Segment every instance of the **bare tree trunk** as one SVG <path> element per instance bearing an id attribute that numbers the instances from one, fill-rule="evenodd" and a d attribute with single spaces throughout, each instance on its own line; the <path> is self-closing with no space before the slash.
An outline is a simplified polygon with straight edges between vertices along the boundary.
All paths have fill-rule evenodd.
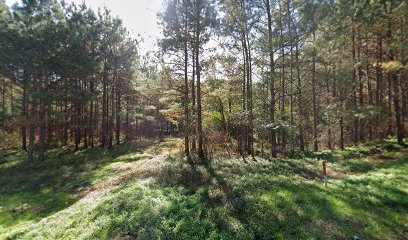
<path id="1" fill-rule="evenodd" d="M 340 118 L 340 123 L 339 121 L 340 125 L 340 146 L 341 150 L 344 150 L 344 124 L 343 115 L 341 115 Z"/>
<path id="2" fill-rule="evenodd" d="M 246 96 L 247 98 L 246 89 L 246 77 L 247 77 L 246 73 L 247 69 L 246 70 L 247 63 L 247 59 L 245 37 L 243 33 L 242 34 L 242 40 L 241 38 L 242 44 L 243 65 L 242 68 L 243 68 L 242 95 L 242 103 L 241 101 L 242 107 L 242 113 L 245 114 L 246 110 Z M 246 125 L 241 122 L 240 125 L 241 130 L 240 132 L 239 143 L 240 149 L 239 149 L 241 157 L 245 158 L 246 148 L 246 143 L 243 142 L 245 142 L 247 129 Z"/>
<path id="3" fill-rule="evenodd" d="M 126 139 L 128 142 L 131 138 L 131 135 L 132 131 L 130 125 L 130 118 L 129 114 L 130 110 L 130 100 L 129 96 L 126 96 L 126 129 L 125 127 L 126 131 Z"/>
<path id="4" fill-rule="evenodd" d="M 5 117 L 6 115 L 6 79 L 3 77 L 1 78 L 2 82 L 2 113 Z M 5 131 L 6 124 L 5 126 L 6 122 L 4 121 L 3 120 L 0 124 L 1 124 L 1 129 L 2 127 Z"/>
<path id="5" fill-rule="evenodd" d="M 192 76 L 191 87 L 192 105 L 192 119 L 194 119 L 196 114 L 196 100 L 195 77 L 195 66 L 196 68 L 195 59 L 195 47 L 193 47 L 192 50 Z M 192 150 L 195 154 L 196 150 L 196 124 L 193 123 L 191 127 L 192 131 Z"/>
<path id="6" fill-rule="evenodd" d="M 89 121 L 88 125 L 89 131 L 89 139 L 91 148 L 94 148 L 94 111 L 94 101 L 93 99 L 90 101 L 89 114 Z M 90 90 L 93 98 L 94 91 L 94 80 L 92 75 L 92 79 L 90 83 Z"/>
<path id="7" fill-rule="evenodd" d="M 83 140 L 84 149 L 87 149 L 88 147 L 88 137 L 89 133 L 88 122 L 88 111 L 87 113 L 88 107 L 88 100 L 86 100 L 83 104 L 81 101 L 81 116 L 80 121 L 81 119 L 81 125 Z M 85 89 L 89 90 L 89 88 L 87 85 L 87 81 L 82 81 L 82 89 Z"/>
<path id="8" fill-rule="evenodd" d="M 315 29 L 313 32 L 313 51 L 312 70 L 312 94 L 313 114 L 313 149 L 314 151 L 318 151 L 318 128 L 317 130 L 318 124 L 318 119 L 317 104 L 316 95 L 317 97 L 316 87 L 317 83 L 316 82 L 316 62 L 315 33 Z"/>
<path id="9" fill-rule="evenodd" d="M 392 116 L 392 78 L 391 73 L 387 73 L 388 92 L 387 110 L 388 114 L 388 120 L 387 118 L 388 125 L 387 132 L 387 136 L 389 136 L 393 135 L 392 126 L 393 119 Z"/>
<path id="10" fill-rule="evenodd" d="M 290 126 L 291 146 L 291 154 L 295 153 L 294 152 L 295 141 L 294 128 L 294 117 L 293 106 L 294 108 L 293 99 L 293 93 L 294 95 L 293 88 L 293 62 L 294 64 L 293 55 L 293 39 L 291 26 L 292 16 L 291 18 L 290 3 L 292 1 L 287 1 L 287 7 L 288 23 L 288 27 L 290 47 L 290 77 L 289 75 L 290 81 Z"/>
<path id="11" fill-rule="evenodd" d="M 303 112 L 303 106 L 302 93 L 300 69 L 299 54 L 299 37 L 297 32 L 296 30 L 296 34 L 297 42 L 295 46 L 295 50 L 296 70 L 297 74 L 298 94 L 298 112 L 299 118 L 298 122 L 299 134 L 299 143 L 300 151 L 303 152 L 305 151 L 304 133 L 303 124 L 304 113 Z"/>
<path id="12" fill-rule="evenodd" d="M 69 138 L 68 134 L 69 136 L 68 130 L 69 132 L 69 127 L 68 112 L 69 114 L 68 107 L 68 101 L 66 98 L 64 101 L 64 144 L 67 145 L 68 145 Z"/>
<path id="13" fill-rule="evenodd" d="M 29 138 L 28 157 L 28 161 L 32 163 L 34 161 L 35 133 L 35 129 L 36 109 L 36 102 L 37 100 L 35 96 L 31 96 L 31 106 L 29 120 Z"/>
<path id="14" fill-rule="evenodd" d="M 381 64 L 382 60 L 382 38 L 379 36 L 377 36 L 377 40 L 376 59 L 376 105 L 378 109 L 381 107 L 382 97 L 382 89 L 381 84 L 382 86 L 382 72 L 380 64 Z M 379 135 L 380 127 L 376 127 L 377 131 L 376 130 L 378 136 Z M 376 120 L 377 124 L 378 123 L 380 119 L 378 117 Z"/>
<path id="15" fill-rule="evenodd" d="M 344 150 L 344 119 L 343 112 L 345 109 L 345 92 L 344 85 L 342 88 L 339 83 L 339 92 L 341 108 L 339 109 L 341 110 L 340 113 L 339 128 L 340 126 L 340 149 L 343 150 Z"/>
<path id="16" fill-rule="evenodd" d="M 205 158 L 203 147 L 203 136 L 202 125 L 201 92 L 201 68 L 199 60 L 200 50 L 200 14 L 201 10 L 200 1 L 198 1 L 197 4 L 196 15 L 197 13 L 196 20 L 196 43 L 195 41 L 196 47 L 196 63 L 197 85 L 197 121 L 198 143 L 198 156 L 200 160 L 204 160 Z"/>
<path id="17" fill-rule="evenodd" d="M 330 73 L 330 69 L 327 69 L 327 66 L 325 66 L 326 78 L 326 95 L 325 99 L 326 103 L 330 105 L 331 104 L 330 89 L 330 81 L 329 77 Z M 330 150 L 331 149 L 333 148 L 332 143 L 332 133 L 331 116 L 329 120 L 328 119 L 327 134 L 327 146 Z"/>
<path id="18" fill-rule="evenodd" d="M 94 121 L 93 126 L 95 129 L 95 130 L 99 129 L 102 124 L 102 121 L 100 126 L 99 121 L 100 117 L 99 108 L 100 110 L 100 105 L 99 101 L 95 101 L 94 104 L 95 105 L 94 108 Z M 94 131 L 94 136 L 98 138 L 98 140 L 100 140 L 100 136 L 97 132 L 99 131 Z M 94 141 L 96 141 L 95 139 Z"/>
<path id="19" fill-rule="evenodd" d="M 21 115 L 22 117 L 25 121 L 23 125 L 22 126 L 21 130 L 22 146 L 22 150 L 27 151 L 27 141 L 26 137 L 27 133 L 27 127 L 26 129 L 27 124 L 26 121 L 28 120 L 27 117 L 27 97 L 28 99 L 27 92 L 27 87 L 28 83 L 27 82 L 28 80 L 26 74 L 24 75 L 23 84 L 22 103 L 22 111 Z"/>
<path id="20" fill-rule="evenodd" d="M 249 106 L 248 105 L 249 110 L 249 138 L 248 140 L 249 150 L 252 158 L 254 158 L 254 130 L 253 111 L 253 105 L 252 82 L 252 62 L 251 49 L 249 48 L 248 54 L 249 59 L 248 60 L 248 75 L 249 83 L 248 81 L 249 90 L 248 88 L 249 98 L 248 100 Z M 249 38 L 248 41 L 249 43 Z"/>
<path id="21" fill-rule="evenodd" d="M 356 85 L 357 87 L 356 78 L 357 72 L 354 66 L 353 69 L 352 73 L 353 83 L 353 109 L 356 114 L 357 110 L 357 98 Z M 352 55 L 353 65 L 356 61 L 356 48 L 355 37 L 356 37 L 355 20 L 353 16 L 352 23 Z M 355 119 L 354 122 L 353 142 L 355 146 L 358 142 L 358 129 L 359 123 L 358 119 Z M 353 1 L 353 6 L 354 4 L 354 0 Z"/>
<path id="22" fill-rule="evenodd" d="M 404 144 L 404 130 L 402 124 L 401 118 L 400 99 L 401 92 L 399 78 L 398 78 L 396 70 L 393 70 L 393 71 L 389 73 L 389 88 L 390 93 L 392 91 L 394 106 L 396 129 L 397 140 L 398 144 Z M 392 39 L 391 24 L 390 20 L 388 20 L 388 36 L 389 44 L 390 46 L 391 44 Z M 389 60 L 391 61 L 395 61 L 396 59 L 394 50 L 389 46 Z M 391 101 L 391 98 L 388 100 Z"/>
<path id="23" fill-rule="evenodd" d="M 275 67 L 274 64 L 274 59 L 272 45 L 272 15 L 269 0 L 265 0 L 266 7 L 267 11 L 268 25 L 268 45 L 269 57 L 270 79 L 270 84 L 271 104 L 270 108 L 271 118 L 271 122 L 272 128 L 274 128 L 275 120 L 275 95 L 274 74 Z M 276 149 L 276 137 L 275 130 L 271 128 L 271 146 L 272 158 L 276 158 L 277 154 Z"/>
<path id="24" fill-rule="evenodd" d="M 247 56 L 246 51 L 247 51 L 246 48 L 245 39 L 243 35 L 242 38 L 242 43 L 243 49 L 242 47 L 243 63 L 243 67 L 242 84 L 242 100 L 241 105 L 242 103 L 242 109 L 244 113 L 246 110 L 246 95 L 247 97 L 246 90 L 246 64 L 247 66 L 246 59 L 247 59 L 246 54 Z"/>
<path id="25" fill-rule="evenodd" d="M 284 47 L 285 41 L 284 43 L 283 26 L 283 18 L 282 14 L 283 8 L 283 4 L 281 0 L 280 2 L 279 11 L 279 15 L 280 35 L 281 55 L 282 62 L 281 63 L 281 110 L 281 120 L 283 124 L 284 124 L 286 120 L 285 113 L 285 54 Z M 286 147 L 286 138 L 285 133 L 286 132 L 282 131 L 282 150 L 284 151 Z"/>
<path id="26" fill-rule="evenodd" d="M 115 110 L 115 100 L 114 102 L 115 96 L 115 87 L 114 83 L 111 83 L 111 89 L 110 100 L 111 114 L 109 118 L 109 135 L 108 144 L 108 148 L 111 149 L 113 148 L 113 134 L 114 128 Z M 114 77 L 115 79 L 116 77 L 116 73 Z"/>
<path id="27" fill-rule="evenodd" d="M 253 137 L 253 115 L 252 88 L 252 61 L 251 48 L 249 38 L 249 34 L 245 4 L 245 0 L 243 2 L 243 9 L 245 18 L 244 19 L 244 46 L 246 59 L 246 63 L 247 95 L 247 107 L 249 115 L 248 116 L 249 119 L 248 123 L 249 125 L 246 132 L 247 136 L 247 149 L 252 158 L 254 158 Z"/>
<path id="28" fill-rule="evenodd" d="M 404 131 L 401 118 L 400 98 L 401 91 L 400 90 L 400 85 L 398 77 L 394 74 L 392 76 L 393 91 L 393 95 L 394 107 L 396 123 L 397 141 L 400 145 L 404 144 Z"/>
<path id="29" fill-rule="evenodd" d="M 79 146 L 81 137 L 80 118 L 81 112 L 80 103 L 76 102 L 78 103 L 75 103 L 75 125 L 76 125 L 74 129 L 75 129 L 75 141 L 74 139 L 75 146 L 75 150 L 73 151 L 77 151 L 79 150 Z"/>
<path id="30" fill-rule="evenodd" d="M 118 89 L 116 89 L 116 97 L 117 95 L 116 104 L 116 130 L 115 135 L 116 141 L 116 145 L 120 145 L 120 141 L 121 123 L 121 113 L 122 109 L 121 102 L 121 91 Z"/>
<path id="31" fill-rule="evenodd" d="M 75 147 L 74 151 L 78 151 L 79 149 L 80 140 L 81 136 L 80 131 L 81 131 L 80 126 L 80 117 L 81 113 L 80 104 L 79 100 L 75 100 L 74 105 L 74 110 L 75 126 L 74 128 L 75 132 L 75 136 L 74 141 Z M 79 88 L 78 80 L 76 76 L 75 81 L 75 87 L 78 88 Z"/>
<path id="32" fill-rule="evenodd" d="M 9 85 L 10 89 L 10 110 L 11 116 L 15 116 L 15 108 L 14 101 L 15 103 L 14 94 L 14 88 L 12 83 L 10 81 Z"/>
<path id="33" fill-rule="evenodd" d="M 404 123 L 406 122 L 406 118 L 408 113 L 408 84 L 406 80 L 408 78 L 407 71 L 401 71 L 399 75 L 399 88 L 401 99 L 401 103 L 402 109 L 401 113 L 402 131 L 405 137 L 405 135 Z M 407 65 L 407 60 L 406 58 L 404 63 L 402 59 L 405 54 L 406 54 L 405 47 L 404 43 L 406 42 L 405 29 L 406 28 L 405 23 L 406 19 L 402 17 L 400 25 L 400 56 L 402 64 Z"/>
<path id="34" fill-rule="evenodd" d="M 102 120 L 101 139 L 101 146 L 103 149 L 106 145 L 106 141 L 107 121 L 107 68 L 106 57 L 104 61 L 104 69 L 102 87 Z"/>
<path id="35" fill-rule="evenodd" d="M 47 135 L 46 142 L 46 149 L 47 149 L 54 145 L 53 143 L 54 139 L 53 140 L 54 130 L 53 125 L 48 121 L 51 117 L 53 113 L 53 107 L 52 103 L 50 103 L 47 105 L 46 118 L 47 128 L 47 132 L 46 137 Z"/>
<path id="36" fill-rule="evenodd" d="M 366 75 L 367 89 L 368 105 L 373 106 L 373 102 L 372 87 L 370 76 L 369 55 L 369 46 L 367 43 L 366 50 L 366 54 L 365 52 L 366 57 L 366 61 L 365 68 Z M 368 128 L 369 140 L 372 141 L 373 139 L 373 123 L 372 119 L 370 119 L 367 124 Z M 367 37 L 367 42 L 368 40 L 368 35 Z"/>
<path id="37" fill-rule="evenodd" d="M 189 93 L 188 72 L 188 41 L 187 37 L 188 29 L 188 23 L 186 17 L 186 15 L 188 11 L 187 5 L 186 4 L 184 16 L 185 14 L 184 24 L 185 22 L 184 29 L 184 76 L 185 84 L 184 105 L 184 112 L 185 116 L 184 127 L 184 137 L 185 153 L 188 158 L 189 156 L 189 129 L 190 125 L 189 116 L 189 107 L 188 109 L 189 101 Z"/>
<path id="38" fill-rule="evenodd" d="M 336 66 L 334 64 L 333 69 L 333 77 L 332 94 L 332 99 L 336 99 L 338 93 L 337 90 L 336 80 L 337 80 L 336 74 L 337 74 L 336 70 Z M 333 145 L 334 148 L 336 144 L 334 142 Z M 331 130 L 333 130 L 333 126 L 332 125 Z M 337 118 L 337 113 L 336 116 Z M 333 142 L 333 139 L 332 141 Z"/>
<path id="39" fill-rule="evenodd" d="M 40 130 L 39 149 L 39 161 L 44 161 L 45 159 L 46 143 L 45 145 L 46 135 L 46 124 L 47 120 L 46 111 L 46 102 L 45 104 L 46 98 L 45 100 L 44 96 L 40 98 L 40 114 L 39 112 L 40 120 Z M 45 93 L 46 89 L 46 82 L 44 83 L 45 82 L 41 83 L 41 91 Z M 43 78 L 42 81 L 46 81 L 46 77 Z"/>
<path id="40" fill-rule="evenodd" d="M 46 121 L 45 104 L 44 99 L 40 99 L 40 110 L 39 114 L 40 118 L 40 130 L 39 149 L 39 153 L 38 160 L 40 161 L 44 161 L 45 157 L 45 137 L 46 125 Z"/>
<path id="41" fill-rule="evenodd" d="M 359 111 L 363 111 L 364 107 L 364 103 L 363 90 L 364 87 L 362 79 L 362 72 L 360 64 L 359 64 L 358 69 L 358 73 L 359 93 Z M 364 120 L 360 118 L 359 121 L 359 140 L 360 142 L 364 142 L 364 124 L 365 126 Z M 357 61 L 360 62 L 361 60 L 361 39 L 359 35 L 358 37 L 357 56 Z"/>

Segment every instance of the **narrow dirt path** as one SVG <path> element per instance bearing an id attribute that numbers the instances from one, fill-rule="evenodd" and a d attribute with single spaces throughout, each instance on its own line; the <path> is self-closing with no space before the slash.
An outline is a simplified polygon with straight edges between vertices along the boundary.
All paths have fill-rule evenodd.
<path id="1" fill-rule="evenodd" d="M 139 160 L 132 161 L 113 167 L 109 170 L 112 175 L 112 177 L 102 183 L 95 185 L 85 193 L 84 197 L 79 200 L 81 202 L 86 202 L 93 201 L 104 196 L 115 187 L 118 187 L 130 181 L 150 177 L 158 177 L 166 170 L 170 163 L 166 159 L 171 155 L 175 155 L 179 154 L 179 150 L 177 146 L 179 146 L 179 139 L 167 139 L 166 141 L 158 143 L 139 153 L 130 153 L 120 156 L 122 158 L 130 157 L 137 158 L 142 158 Z"/>

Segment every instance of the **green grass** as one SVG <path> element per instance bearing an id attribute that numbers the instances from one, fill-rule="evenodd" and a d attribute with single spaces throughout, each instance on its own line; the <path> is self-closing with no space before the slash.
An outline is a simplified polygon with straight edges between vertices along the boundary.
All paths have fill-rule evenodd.
<path id="1" fill-rule="evenodd" d="M 363 239 L 407 239 L 408 232 L 408 148 L 397 145 L 393 140 L 363 145 L 341 151 L 329 151 L 299 156 L 295 159 L 260 159 L 244 161 L 240 159 L 217 159 L 204 166 L 160 150 L 174 148 L 180 141 L 168 138 L 162 145 L 131 144 L 118 148 L 111 152 L 100 150 L 89 150 L 72 155 L 63 150 L 50 153 L 49 160 L 35 168 L 25 163 L 22 154 L 9 154 L 0 161 L 0 239 L 159 239 L 350 239 L 356 234 Z M 322 159 L 327 159 L 329 179 L 327 187 L 321 181 Z"/>

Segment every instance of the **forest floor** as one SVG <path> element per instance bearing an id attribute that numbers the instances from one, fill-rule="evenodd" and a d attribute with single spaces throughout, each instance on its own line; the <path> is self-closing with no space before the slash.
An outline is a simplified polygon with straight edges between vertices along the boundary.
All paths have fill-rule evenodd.
<path id="1" fill-rule="evenodd" d="M 25 161 L 25 154 L 16 152 L 0 153 L 0 239 L 209 239 L 352 239 L 356 234 L 362 239 L 408 239 L 408 147 L 399 146 L 392 140 L 362 145 L 342 151 L 329 151 L 301 156 L 297 158 L 268 160 L 264 159 L 216 159 L 205 165 L 197 165 L 193 161 L 181 158 L 178 153 L 181 139 L 168 138 L 161 142 L 146 142 L 122 145 L 111 151 L 101 149 L 85 150 L 73 154 L 67 149 L 52 150 L 48 155 L 48 160 L 34 166 Z M 327 187 L 322 183 L 322 159 L 326 159 L 329 179 Z"/>

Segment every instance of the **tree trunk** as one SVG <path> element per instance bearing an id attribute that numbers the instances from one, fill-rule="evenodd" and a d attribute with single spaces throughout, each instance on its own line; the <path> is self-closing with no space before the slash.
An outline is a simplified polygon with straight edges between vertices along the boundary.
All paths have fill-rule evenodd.
<path id="1" fill-rule="evenodd" d="M 281 60 L 282 58 L 281 65 L 281 114 L 281 118 L 282 124 L 285 124 L 286 119 L 285 114 L 285 59 L 284 44 L 285 44 L 284 40 L 283 29 L 283 21 L 282 17 L 283 5 L 282 1 L 280 1 L 279 14 L 280 34 L 281 55 Z M 285 151 L 286 145 L 286 140 L 285 131 L 282 131 L 282 150 Z"/>
<path id="2" fill-rule="evenodd" d="M 74 126 L 75 133 L 75 137 L 74 141 L 75 147 L 74 151 L 78 151 L 81 137 L 80 118 L 81 115 L 80 100 L 76 99 L 74 104 L 75 110 L 74 108 L 75 128 Z M 76 76 L 75 81 L 75 86 L 78 90 L 80 87 L 78 83 L 78 79 Z"/>
<path id="3" fill-rule="evenodd" d="M 35 127 L 36 109 L 36 98 L 33 96 L 31 96 L 31 106 L 29 120 L 29 140 L 28 157 L 28 161 L 32 163 L 34 162 L 34 158 L 35 132 Z"/>
<path id="4" fill-rule="evenodd" d="M 184 142 L 185 148 L 184 150 L 187 157 L 189 157 L 189 129 L 190 125 L 189 116 L 189 92 L 188 71 L 188 23 L 186 15 L 188 14 L 188 8 L 186 3 L 186 5 L 184 15 L 185 19 L 184 20 L 184 40 L 183 38 L 184 44 L 184 81 L 185 86 L 184 99 L 184 113 L 185 117 L 184 126 Z"/>
<path id="5" fill-rule="evenodd" d="M 40 161 L 44 161 L 45 159 L 45 144 L 46 126 L 45 99 L 40 99 L 40 110 L 39 114 L 40 120 L 40 130 L 39 149 L 39 153 L 38 160 Z"/>
<path id="6" fill-rule="evenodd" d="M 116 91 L 117 100 L 116 98 L 116 130 L 115 135 L 116 141 L 116 145 L 120 145 L 120 141 L 121 123 L 121 113 L 122 109 L 121 102 L 121 94 L 122 94 L 120 90 L 118 88 Z"/>
<path id="7" fill-rule="evenodd" d="M 353 94 L 353 107 L 354 113 L 357 113 L 357 95 L 356 88 L 357 84 L 356 79 L 357 72 L 355 66 L 353 66 L 352 76 L 353 80 L 353 84 L 352 88 Z M 352 23 L 352 56 L 353 64 L 357 63 L 356 62 L 356 46 L 355 39 L 356 35 L 355 24 L 355 20 L 353 16 Z M 359 123 L 358 119 L 354 119 L 354 124 L 353 141 L 354 145 L 357 145 L 358 141 L 358 129 Z M 354 4 L 354 0 L 353 0 L 353 4 Z"/>
<path id="8" fill-rule="evenodd" d="M 331 103 L 330 90 L 330 81 L 329 77 L 330 73 L 330 69 L 327 69 L 327 67 L 325 67 L 326 77 L 326 96 L 325 100 L 328 105 L 332 104 Z M 331 149 L 333 148 L 332 143 L 332 135 L 331 116 L 329 116 L 328 124 L 327 129 L 327 146 L 330 150 Z"/>
<path id="9" fill-rule="evenodd" d="M 299 118 L 298 122 L 299 134 L 299 143 L 300 151 L 303 152 L 305 151 L 304 133 L 303 126 L 303 119 L 304 115 L 303 110 L 302 89 L 301 82 L 301 78 L 299 56 L 299 43 L 300 43 L 298 34 L 296 31 L 297 44 L 296 42 L 295 49 L 296 70 L 297 74 L 298 94 L 298 112 Z"/>
<path id="10" fill-rule="evenodd" d="M 89 121 L 88 125 L 89 131 L 89 139 L 91 148 L 94 148 L 94 111 L 94 101 L 93 99 L 90 101 L 89 114 Z M 92 95 L 92 97 L 94 97 L 94 83 L 92 78 L 90 85 L 90 91 Z"/>
<path id="11" fill-rule="evenodd" d="M 192 106 L 192 119 L 194 119 L 196 114 L 196 100 L 195 77 L 195 66 L 196 68 L 195 59 L 195 47 L 193 47 L 192 50 L 192 77 L 191 86 Z M 195 154 L 196 150 L 196 124 L 194 124 L 194 120 L 191 127 L 192 133 L 191 139 L 192 143 L 192 150 Z"/>
<path id="12" fill-rule="evenodd" d="M 114 102 L 115 96 L 115 87 L 114 83 L 111 83 L 111 88 L 110 101 L 111 113 L 109 119 L 109 133 L 108 148 L 111 149 L 113 148 L 113 136 L 114 128 L 115 110 L 115 100 Z M 116 78 L 116 76 L 113 77 Z"/>
<path id="13" fill-rule="evenodd" d="M 199 60 L 200 48 L 200 14 L 201 10 L 200 1 L 198 1 L 197 4 L 196 15 L 197 13 L 196 20 L 196 43 L 195 41 L 196 47 L 196 63 L 197 85 L 197 121 L 198 143 L 198 156 L 200 160 L 204 160 L 205 157 L 203 149 L 203 139 L 202 122 L 201 89 L 201 68 Z"/>
<path id="14" fill-rule="evenodd" d="M 394 74 L 396 73 L 392 74 L 393 94 L 394 107 L 396 123 L 396 127 L 397 139 L 398 144 L 404 144 L 404 131 L 401 118 L 400 98 L 401 90 L 400 92 L 400 87 L 399 78 Z"/>
<path id="15" fill-rule="evenodd" d="M 387 136 L 388 137 L 392 135 L 393 135 L 393 133 L 392 128 L 393 128 L 392 124 L 393 120 L 392 115 L 392 78 L 391 73 L 388 72 L 387 75 L 388 93 L 387 110 L 388 116 L 387 123 L 388 121 Z"/>
<path id="16" fill-rule="evenodd" d="M 398 80 L 399 80 L 399 88 L 401 99 L 401 103 L 402 109 L 401 113 L 402 131 L 405 137 L 405 131 L 404 127 L 406 120 L 406 119 L 408 112 L 408 81 L 406 80 L 408 77 L 407 71 L 403 71 L 401 72 L 400 72 Z M 400 58 L 402 63 L 406 66 L 408 62 L 406 58 L 404 63 L 403 58 L 404 57 L 406 53 L 405 49 L 405 44 L 406 40 L 405 31 L 406 28 L 405 23 L 406 19 L 402 17 L 400 25 Z"/>
<path id="17" fill-rule="evenodd" d="M 362 79 L 362 70 L 360 64 L 358 66 L 358 73 L 359 93 L 359 110 L 360 112 L 363 111 L 364 107 L 364 102 L 363 89 L 364 87 Z M 361 118 L 359 118 L 359 140 L 360 142 L 364 142 L 364 120 Z M 357 61 L 360 62 L 361 60 L 361 39 L 359 35 L 358 39 L 357 54 Z"/>
<path id="18" fill-rule="evenodd" d="M 126 126 L 126 139 L 128 142 L 131 138 L 131 133 L 132 131 L 130 125 L 130 118 L 129 114 L 130 110 L 130 97 L 128 96 L 126 96 Z"/>
<path id="19" fill-rule="evenodd" d="M 26 128 L 27 124 L 27 101 L 27 82 L 28 80 L 26 75 L 24 75 L 23 84 L 22 103 L 22 111 L 21 116 L 24 120 L 24 124 L 22 125 L 21 132 L 22 146 L 22 150 L 27 151 L 27 138 L 26 140 L 27 130 Z"/>
<path id="20" fill-rule="evenodd" d="M 382 86 L 381 88 L 382 82 L 382 72 L 381 65 L 380 65 L 382 61 L 382 38 L 379 36 L 377 36 L 377 40 L 376 57 L 376 105 L 378 110 L 380 109 L 382 100 Z M 376 124 L 376 130 L 377 129 L 376 133 L 381 136 L 379 133 L 379 132 L 381 128 L 379 127 L 377 127 L 378 124 Z M 379 123 L 380 120 L 378 116 L 375 123 Z"/>
<path id="21" fill-rule="evenodd" d="M 288 24 L 288 28 L 290 47 L 290 72 L 289 70 L 290 77 L 289 75 L 290 81 L 290 124 L 291 150 L 291 154 L 295 153 L 294 152 L 295 141 L 294 128 L 293 129 L 294 123 L 294 118 L 293 105 L 294 107 L 293 100 L 293 93 L 294 95 L 293 88 L 293 61 L 294 63 L 293 56 L 293 38 L 291 30 L 291 22 L 292 20 L 290 8 L 290 1 L 287 1 L 287 6 Z"/>
<path id="22" fill-rule="evenodd" d="M 340 146 L 341 150 L 344 150 L 344 128 L 343 119 L 343 115 L 340 116 L 340 122 L 339 120 L 340 126 Z"/>
<path id="23" fill-rule="evenodd" d="M 242 47 L 243 63 L 242 67 L 243 69 L 242 96 L 242 103 L 241 101 L 242 107 L 242 112 L 245 116 L 246 110 L 246 100 L 247 96 L 246 91 L 246 80 L 247 76 L 246 74 L 247 70 L 246 68 L 247 64 L 246 43 L 244 33 L 242 33 Z M 238 135 L 240 135 L 238 140 L 239 142 L 239 150 L 240 154 L 244 159 L 245 157 L 246 144 L 244 144 L 246 138 L 247 132 L 246 134 L 247 130 L 246 124 L 242 123 L 242 121 L 241 120 L 240 126 L 241 130 Z"/>
<path id="24" fill-rule="evenodd" d="M 102 90 L 102 120 L 101 139 L 101 146 L 103 149 L 106 145 L 106 141 L 107 121 L 107 66 L 106 59 L 105 57 L 103 79 L 102 85 L 103 83 Z"/>
<path id="25" fill-rule="evenodd" d="M 66 147 L 68 144 L 69 137 L 68 135 L 69 127 L 68 112 L 69 114 L 68 107 L 68 99 L 65 99 L 64 102 L 64 143 Z"/>
<path id="26" fill-rule="evenodd" d="M 317 83 L 316 82 L 316 57 L 315 38 L 315 29 L 313 32 L 313 51 L 312 70 L 312 94 L 313 114 L 313 149 L 315 152 L 318 151 L 318 128 L 317 130 L 318 124 L 318 119 L 317 104 L 316 95 L 317 97 L 316 87 Z"/>
<path id="27" fill-rule="evenodd" d="M 272 15 L 269 0 L 265 0 L 268 22 L 268 45 L 269 57 L 270 79 L 270 84 L 271 104 L 270 108 L 271 120 L 271 127 L 272 125 L 271 134 L 271 148 L 272 158 L 276 158 L 277 154 L 276 149 L 276 136 L 274 127 L 275 123 L 275 95 L 274 74 L 275 67 L 274 64 L 274 59 L 272 45 Z"/>
<path id="28" fill-rule="evenodd" d="M 253 109 L 252 104 L 253 106 L 252 99 L 252 61 L 251 48 L 249 38 L 248 22 L 246 10 L 246 2 L 247 1 L 243 0 L 241 7 L 244 14 L 243 23 L 242 21 L 243 27 L 243 38 L 244 60 L 244 70 L 246 67 L 246 71 L 244 71 L 244 83 L 246 75 L 246 96 L 246 100 L 248 115 L 248 125 L 245 129 L 246 141 L 246 146 L 248 154 L 250 154 L 252 158 L 254 158 L 253 143 Z"/>
<path id="29" fill-rule="evenodd" d="M 395 118 L 396 126 L 396 132 L 397 140 L 398 144 L 404 144 L 404 131 L 401 119 L 400 98 L 401 93 L 399 79 L 397 75 L 397 71 L 396 70 L 392 70 L 389 74 L 389 92 L 393 91 L 392 92 L 394 105 Z M 391 23 L 389 19 L 388 22 L 388 37 L 389 45 L 391 45 L 392 40 Z M 396 61 L 395 53 L 393 49 L 389 46 L 389 61 Z M 391 94 L 388 96 L 391 97 Z M 391 98 L 388 100 L 391 101 Z"/>
<path id="30" fill-rule="evenodd" d="M 75 105 L 75 125 L 76 125 L 74 129 L 75 129 L 75 137 L 74 144 L 75 142 L 75 147 L 74 151 L 78 151 L 79 150 L 79 146 L 81 137 L 80 119 L 81 111 L 80 103 L 76 102 Z"/>
<path id="31" fill-rule="evenodd" d="M 373 102 L 372 87 L 370 76 L 369 54 L 369 46 L 367 43 L 366 50 L 366 54 L 365 52 L 366 57 L 365 70 L 366 74 L 367 90 L 368 104 L 371 108 L 373 106 Z M 373 123 L 372 119 L 370 119 L 367 124 L 368 129 L 369 139 L 371 142 L 373 139 Z M 367 37 L 367 42 L 368 40 L 368 35 Z"/>
<path id="32" fill-rule="evenodd" d="M 1 77 L 2 83 L 2 112 L 3 116 L 6 116 L 6 79 L 3 77 Z M 6 123 L 7 122 L 3 121 L 0 123 L 1 125 L 1 129 L 2 127 L 5 131 Z"/>

